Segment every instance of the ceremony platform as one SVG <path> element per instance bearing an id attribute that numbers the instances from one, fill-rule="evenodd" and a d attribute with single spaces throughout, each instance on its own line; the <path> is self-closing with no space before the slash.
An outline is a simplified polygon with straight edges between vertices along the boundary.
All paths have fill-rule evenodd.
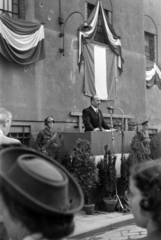
<path id="1" fill-rule="evenodd" d="M 104 155 L 104 146 L 108 144 L 108 149 L 112 151 L 117 154 L 122 153 L 122 149 L 124 154 L 125 153 L 129 153 L 130 149 L 130 145 L 133 137 L 134 137 L 135 133 L 134 131 L 124 131 L 123 134 L 117 131 L 113 132 L 114 141 L 112 143 L 112 135 L 111 131 L 107 131 L 103 132 L 100 131 L 96 132 L 93 131 L 89 132 L 59 132 L 57 138 L 58 145 L 63 143 L 65 150 L 66 150 L 70 153 L 71 153 L 78 139 L 84 139 L 88 140 L 91 144 L 91 154 L 94 156 Z M 123 150 L 122 148 L 123 145 Z"/>

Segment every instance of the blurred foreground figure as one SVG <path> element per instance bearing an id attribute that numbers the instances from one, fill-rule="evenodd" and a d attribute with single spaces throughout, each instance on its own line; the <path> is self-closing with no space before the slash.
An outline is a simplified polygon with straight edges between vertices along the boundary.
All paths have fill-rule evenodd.
<path id="1" fill-rule="evenodd" d="M 147 237 L 141 239 L 148 240 L 157 240 L 161 239 L 161 159 L 158 160 L 143 162 L 137 165 L 133 168 L 130 180 L 130 185 L 129 202 L 132 208 L 132 210 L 136 224 L 141 227 L 147 229 Z"/>
<path id="2" fill-rule="evenodd" d="M 3 108 L 0 108 L 0 149 L 2 145 L 6 145 L 11 144 L 19 145 L 21 144 L 19 140 L 13 138 L 7 137 L 8 133 L 9 133 L 12 122 L 12 116 L 11 111 L 10 113 L 7 109 Z"/>
<path id="3" fill-rule="evenodd" d="M 10 132 L 10 128 L 12 123 L 12 116 L 11 112 L 4 108 L 0 108 L 0 150 L 5 147 L 12 145 L 21 145 L 21 142 L 18 140 L 13 138 L 7 137 L 8 133 Z M 7 240 L 8 238 L 7 233 L 6 235 L 6 230 L 5 230 L 3 222 L 1 222 L 0 227 L 0 239 Z M 0 203 L 0 215 L 2 215 L 2 207 L 3 209 L 1 202 Z"/>
<path id="4" fill-rule="evenodd" d="M 57 239 L 61 239 L 70 235 L 74 229 L 74 220 L 73 222 L 74 213 L 80 210 L 83 205 L 83 197 L 82 192 L 75 180 L 60 164 L 46 156 L 35 151 L 34 150 L 22 147 L 10 147 L 0 151 L 0 162 L 1 166 L 0 171 L 0 178 L 1 198 L 3 209 L 3 221 L 10 239 L 15 240 L 20 240 L 24 239 L 28 240 Z"/>

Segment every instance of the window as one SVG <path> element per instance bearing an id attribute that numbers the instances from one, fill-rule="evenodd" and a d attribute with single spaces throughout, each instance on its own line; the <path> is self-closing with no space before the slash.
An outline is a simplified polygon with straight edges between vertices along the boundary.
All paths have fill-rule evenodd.
<path id="1" fill-rule="evenodd" d="M 155 61 L 155 35 L 147 32 L 145 32 L 145 55 L 147 59 L 151 61 Z"/>
<path id="2" fill-rule="evenodd" d="M 100 12 L 98 18 L 98 23 L 96 33 L 94 39 L 94 41 L 108 45 L 106 44 L 108 44 L 105 38 L 104 30 L 103 27 L 102 23 L 102 19 L 100 15 Z M 95 6 L 93 4 L 87 3 L 87 17 L 89 17 L 91 13 Z M 112 23 L 112 12 L 108 10 L 105 10 L 105 13 L 108 20 L 111 25 Z"/>
<path id="3" fill-rule="evenodd" d="M 12 17 L 17 18 L 19 17 L 19 0 L 0 0 L 0 13 L 6 13 Z"/>
<path id="4" fill-rule="evenodd" d="M 20 140 L 23 145 L 29 146 L 31 137 L 31 126 L 29 125 L 12 125 L 10 130 L 9 137 L 15 138 L 19 140 Z"/>

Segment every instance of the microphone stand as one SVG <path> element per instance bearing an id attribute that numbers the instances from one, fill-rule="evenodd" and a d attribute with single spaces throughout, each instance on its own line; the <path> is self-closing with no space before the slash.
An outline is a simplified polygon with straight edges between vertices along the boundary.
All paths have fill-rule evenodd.
<path id="1" fill-rule="evenodd" d="M 114 144 L 115 139 L 114 138 L 113 125 L 113 121 L 112 117 L 114 113 L 114 109 L 115 108 L 111 107 L 106 108 L 108 109 L 108 113 L 110 114 L 111 130 L 111 134 L 112 146 L 112 155 L 114 155 L 115 143 Z"/>
<path id="2" fill-rule="evenodd" d="M 114 157 L 114 140 L 113 125 L 112 116 L 114 113 L 114 109 L 117 109 L 121 111 L 122 115 L 122 130 L 121 132 L 122 136 L 121 141 L 122 139 L 121 150 L 121 157 L 123 157 L 124 149 L 124 141 L 123 143 L 124 129 L 123 131 L 124 127 L 124 114 L 122 110 L 123 109 L 118 108 L 114 108 L 111 106 L 106 108 L 108 109 L 108 111 L 110 115 L 111 125 L 111 132 L 112 148 L 112 153 Z M 118 179 L 116 175 L 116 184 L 115 193 L 116 193 L 114 197 L 119 203 L 122 210 L 123 211 L 125 211 L 125 208 L 124 208 L 122 203 L 118 194 L 117 185 Z"/>

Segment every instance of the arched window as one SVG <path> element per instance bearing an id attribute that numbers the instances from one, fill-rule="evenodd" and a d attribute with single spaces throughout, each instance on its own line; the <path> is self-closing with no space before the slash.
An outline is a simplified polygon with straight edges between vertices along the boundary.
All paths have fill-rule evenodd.
<path id="1" fill-rule="evenodd" d="M 154 21 L 150 16 L 146 15 L 145 14 L 144 21 L 144 41 L 145 53 L 146 59 L 155 62 L 157 62 L 158 58 L 157 49 L 157 29 L 156 25 Z"/>

